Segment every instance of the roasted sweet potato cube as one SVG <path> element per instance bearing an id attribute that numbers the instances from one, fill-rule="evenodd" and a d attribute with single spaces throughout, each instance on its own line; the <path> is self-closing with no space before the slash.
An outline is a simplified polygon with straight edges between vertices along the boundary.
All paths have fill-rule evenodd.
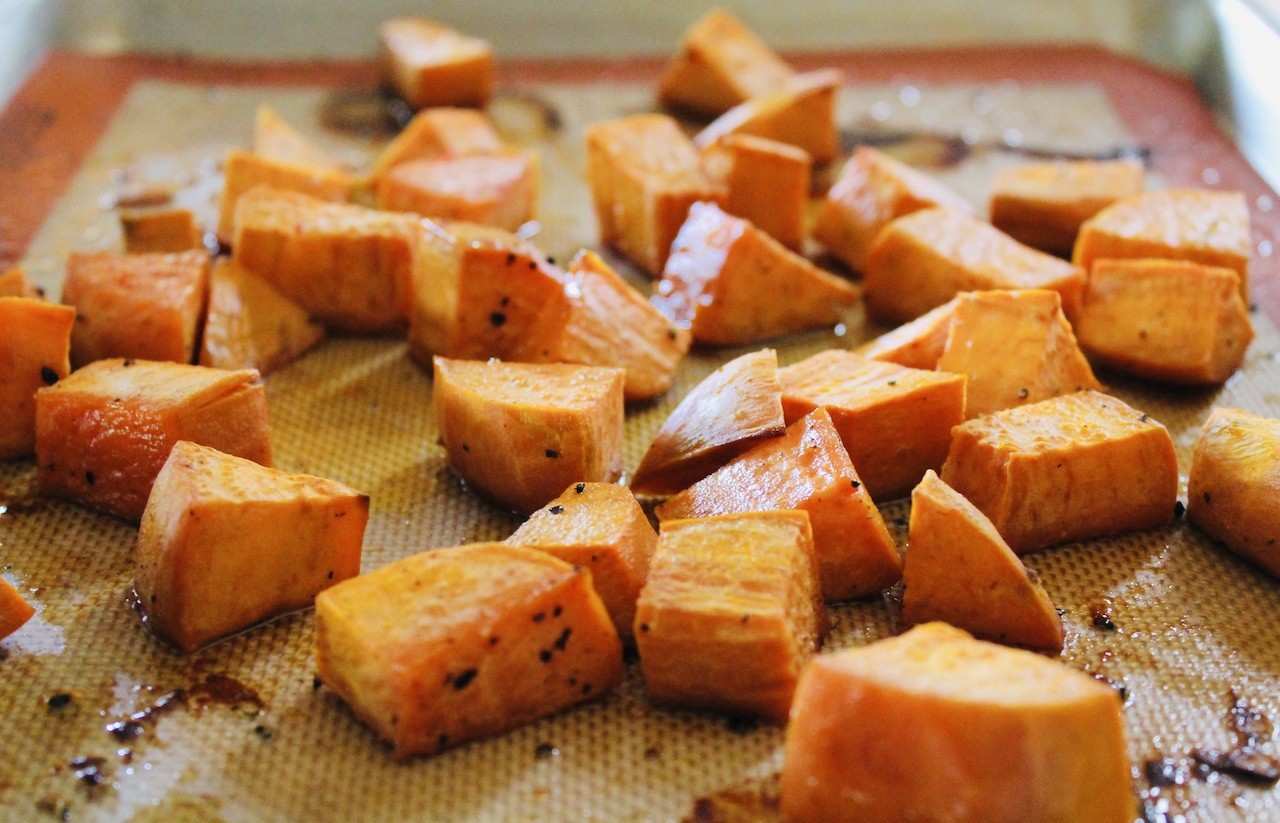
<path id="1" fill-rule="evenodd" d="M 565 274 L 530 243 L 511 244 L 500 240 L 495 242 L 474 241 L 462 247 L 456 306 L 449 340 L 445 354 L 460 359 L 486 359 L 494 357 L 524 362 L 548 360 L 539 348 L 538 329 L 563 328 L 570 315 L 570 299 L 565 289 Z"/>
<path id="2" fill-rule="evenodd" d="M 1006 543 L 985 515 L 930 471 L 912 493 L 909 539 L 905 562 L 901 620 L 909 625 L 940 620 L 987 640 L 1030 648 L 1060 651 L 1065 641 L 1061 618 L 1043 587 Z"/>
<path id="3" fill-rule="evenodd" d="M 1191 522 L 1241 556 L 1247 558 L 1276 578 L 1280 578 L 1280 420 L 1258 416 L 1242 410 L 1216 407 L 1203 427 L 1194 448 L 1188 486 L 1187 515 Z"/>
<path id="4" fill-rule="evenodd" d="M 911 368 L 930 370 L 935 369 L 945 347 L 959 297 L 957 297 L 894 329 L 855 349 L 854 353 L 866 358 L 894 363 Z"/>
<path id="5" fill-rule="evenodd" d="M 61 301 L 76 308 L 76 321 L 71 340 L 71 362 L 77 368 L 94 361 L 118 356 L 189 364 L 195 360 L 198 330 L 207 302 L 210 256 L 205 250 L 174 254 L 158 253 L 132 255 L 104 252 L 88 254 L 72 253 L 68 260 Z"/>
<path id="6" fill-rule="evenodd" d="M 829 190 L 819 209 L 813 231 L 814 237 L 834 255 L 855 271 L 864 271 L 872 242 L 883 227 L 896 218 L 927 208 L 944 207 L 963 213 L 971 211 L 969 203 L 940 182 L 872 147 L 859 145 L 844 166 L 839 177 Z"/>
<path id="7" fill-rule="evenodd" d="M 0 460 L 28 456 L 35 452 L 35 395 L 39 388 L 56 383 L 70 373 L 69 351 L 75 311 L 68 307 L 24 297 L 0 297 L 0 418 L 5 422 L 0 428 Z"/>
<path id="8" fill-rule="evenodd" d="M 657 535 L 640 505 L 628 489 L 611 483 L 577 482 L 550 503 L 532 514 L 504 543 L 545 551 L 567 562 L 590 570 L 593 584 L 623 641 L 629 644 L 633 641 L 633 625 L 638 597 L 648 575 Z"/>
<path id="9" fill-rule="evenodd" d="M 856 302 L 860 291 L 852 283 L 825 271 L 787 249 L 747 221 L 727 214 L 713 203 L 695 203 L 676 238 L 652 300 L 655 306 L 679 328 L 689 328 L 695 342 L 711 345 L 747 344 L 840 321 L 838 307 Z"/>
<path id="10" fill-rule="evenodd" d="M 210 282 L 210 294 L 199 359 L 201 365 L 225 369 L 254 368 L 264 375 L 291 362 L 325 338 L 325 328 L 303 309 L 261 278 L 247 271 L 232 261 L 223 259 L 215 263 Z"/>
<path id="11" fill-rule="evenodd" d="M 720 367 L 689 392 L 667 419 L 646 452 L 634 474 L 630 487 L 637 493 L 654 495 L 675 494 L 705 477 L 762 439 L 781 435 L 785 428 L 779 383 L 776 352 L 770 348 L 740 356 Z"/>
<path id="12" fill-rule="evenodd" d="M 1135 816 L 1121 702 L 1112 688 L 1079 671 L 1030 652 L 976 640 L 962 630 L 932 622 L 890 639 L 812 659 L 801 675 L 787 732 L 781 781 L 781 807 L 786 820 L 796 823 L 895 823 L 906 820 L 944 820 L 992 823 L 1048 823 L 1052 821 L 1127 823 Z"/>
<path id="13" fill-rule="evenodd" d="M 183 439 L 270 466 L 271 457 L 265 393 L 256 370 L 231 371 L 171 363 L 114 359 L 95 362 L 36 394 L 36 455 L 40 491 L 136 522 L 141 518 L 153 483 L 175 443 Z"/>
<path id="14" fill-rule="evenodd" d="M 882 518 L 854 468 L 826 409 L 821 408 L 790 425 L 782 437 L 767 439 L 655 509 L 660 521 L 745 512 L 796 509 L 807 511 L 811 520 L 822 593 L 825 600 L 841 600 L 865 596 L 895 583 L 901 577 L 902 560 Z"/>
<path id="15" fill-rule="evenodd" d="M 685 32 L 681 51 L 666 67 L 659 81 L 659 100 L 663 105 L 709 116 L 716 116 L 747 100 L 779 90 L 794 75 L 794 71 L 741 21 L 724 10 L 711 9 Z"/>
<path id="16" fill-rule="evenodd" d="M 661 273 L 671 246 L 692 205 L 699 201 L 721 201 L 724 196 L 723 186 L 710 179 L 703 170 L 697 150 L 672 118 L 663 115 L 643 114 L 589 126 L 586 131 L 587 173 L 602 243 L 615 247 L 653 277 Z"/>
<path id="17" fill-rule="evenodd" d="M 37 612 L 6 579 L 0 576 L 0 641 L 16 632 Z"/>
<path id="18" fill-rule="evenodd" d="M 271 617 L 310 606 L 319 591 L 359 574 L 363 537 L 369 510 L 369 497 L 332 480 L 281 471 L 186 441 L 178 441 L 155 479 L 141 523 L 136 552 L 135 590 L 149 630 L 186 653 Z"/>
<path id="19" fill-rule="evenodd" d="M 648 694 L 656 704 L 716 709 L 785 723 L 799 672 L 820 644 L 828 620 L 820 594 L 812 531 L 805 511 L 759 512 L 663 522 L 648 581 L 640 595 L 635 620 L 636 641 Z"/>
<path id="20" fill-rule="evenodd" d="M 419 17 L 404 17 L 384 21 L 380 29 L 386 77 L 392 86 L 412 108 L 419 109 L 431 106 L 450 106 L 485 107 L 492 97 L 495 83 L 495 72 L 492 49 L 488 41 L 462 34 L 444 25 Z"/>
<path id="21" fill-rule="evenodd" d="M 1136 160 L 1072 161 L 1059 160 L 1054 162 L 1030 164 L 1003 171 L 996 176 L 990 195 L 990 217 L 993 225 L 1023 244 L 1057 256 L 1069 257 L 1082 224 L 1108 206 L 1120 199 L 1143 192 L 1145 182 L 1145 173 L 1142 163 Z"/>
<path id="22" fill-rule="evenodd" d="M 1249 262 L 1252 249 L 1248 209 L 1243 194 L 1236 192 L 1193 189 L 1170 189 L 1142 193 L 1121 199 L 1086 221 L 1081 228 L 1073 254 L 1073 262 L 1087 270 L 1099 259 L 1136 259 L 1155 258 L 1188 261 L 1231 269 L 1239 273 L 1242 296 L 1247 300 Z"/>
<path id="23" fill-rule="evenodd" d="M 1021 554 L 1058 543 L 1155 527 L 1172 521 L 1178 483 L 1177 461 L 1172 440 L 1164 426 L 1114 397 L 1086 390 L 973 419 L 954 429 L 952 444 L 940 478 L 982 510 L 1014 551 Z"/>
<path id="24" fill-rule="evenodd" d="M 621 476 L 624 409 L 622 391 L 624 372 L 620 369 L 558 364 L 505 363 L 498 361 L 453 360 L 437 357 L 434 361 L 434 398 L 437 422 L 449 463 L 473 489 L 503 506 L 527 514 L 547 504 L 571 483 L 583 481 L 614 482 Z"/>
<path id="25" fill-rule="evenodd" d="M 890 363 L 868 360 L 844 350 L 831 349 L 779 370 L 784 416 L 789 426 L 818 408 L 825 407 L 871 499 L 881 501 L 905 496 L 930 469 L 940 469 L 950 447 L 952 427 L 965 420 L 966 377 L 909 368 Z"/>
<path id="26" fill-rule="evenodd" d="M 863 285 L 868 313 L 882 321 L 898 323 L 909 321 L 950 300 L 959 292 L 1001 289 L 1041 288 L 1059 291 L 1067 318 L 1076 316 L 1086 272 L 1069 263 L 1026 247 L 987 224 L 961 212 L 937 207 L 920 210 L 891 221 L 876 237 L 868 253 Z"/>
<path id="27" fill-rule="evenodd" d="M 306 166 L 341 170 L 341 164 L 305 137 L 293 126 L 285 120 L 270 105 L 260 104 L 256 110 L 254 128 L 253 153 L 261 158 Z"/>
<path id="28" fill-rule="evenodd" d="M 406 329 L 411 308 L 415 261 L 422 228 L 414 216 L 381 212 L 354 205 L 331 203 L 301 194 L 270 189 L 259 189 L 244 195 L 237 210 L 233 258 L 239 265 L 262 278 L 327 325 L 343 331 L 358 333 L 388 333 Z"/>
<path id="29" fill-rule="evenodd" d="M 702 149 L 731 134 L 752 135 L 793 145 L 807 152 L 815 163 L 826 163 L 836 158 L 839 149 L 835 120 L 836 96 L 842 81 L 840 73 L 832 68 L 794 75 L 780 89 L 743 102 L 721 115 L 694 138 L 695 145 Z"/>
<path id="30" fill-rule="evenodd" d="M 1175 383 L 1207 385 L 1223 383 L 1240 367 L 1254 334 L 1236 270 L 1181 261 L 1155 260 L 1095 260 L 1085 290 L 1082 309 L 1075 325 L 1081 347 L 1098 364 L 1136 376 Z"/>
<path id="31" fill-rule="evenodd" d="M 228 152 L 223 164 L 224 186 L 220 201 L 217 237 L 222 243 L 233 243 L 235 235 L 235 215 L 240 199 L 253 189 L 263 187 L 302 194 L 329 202 L 345 202 L 351 198 L 357 182 L 352 175 L 339 169 L 284 161 L 258 155 L 237 149 Z"/>
<path id="32" fill-rule="evenodd" d="M 356 715 L 393 746 L 397 759 L 436 752 L 472 739 L 499 734 L 574 705 L 605 696 L 620 683 L 623 672 L 621 644 L 602 602 L 592 587 L 590 573 L 541 551 L 491 543 L 426 551 L 327 589 L 316 598 L 317 667 L 320 680 L 349 704 Z"/>
<path id="33" fill-rule="evenodd" d="M 129 254 L 158 253 L 176 253 L 204 248 L 203 233 L 192 211 L 184 208 L 158 208 L 154 209 L 133 209 L 123 210 L 119 212 L 125 250 Z"/>
<path id="34" fill-rule="evenodd" d="M 1039 288 L 1015 291 L 968 292 L 958 296 L 946 344 L 936 367 L 940 371 L 967 375 L 966 415 L 967 419 L 1069 393 L 1103 388 L 1094 375 L 1061 308 L 1060 294 Z"/>
<path id="35" fill-rule="evenodd" d="M 43 290 L 30 281 L 23 269 L 15 266 L 0 273 L 0 297 L 22 297 L 34 299 L 40 299 L 45 296 Z"/>
<path id="36" fill-rule="evenodd" d="M 538 189 L 537 164 L 531 155 L 516 149 L 492 154 L 415 160 L 395 166 L 381 180 L 378 187 L 378 207 L 386 210 L 417 213 L 422 216 L 486 224 L 513 231 L 533 217 Z"/>
<path id="37" fill-rule="evenodd" d="M 376 185 L 393 167 L 415 160 L 465 157 L 498 153 L 504 149 L 490 119 L 484 112 L 471 109 L 436 107 L 422 110 L 416 114 L 405 127 L 379 154 L 369 175 Z"/>
<path id="38" fill-rule="evenodd" d="M 729 214 L 745 219 L 792 251 L 801 252 L 805 234 L 805 217 L 809 199 L 812 158 L 803 150 L 788 144 L 749 135 L 733 134 L 720 139 L 702 151 L 704 167 L 713 179 L 723 182 L 727 192 L 724 208 Z"/>

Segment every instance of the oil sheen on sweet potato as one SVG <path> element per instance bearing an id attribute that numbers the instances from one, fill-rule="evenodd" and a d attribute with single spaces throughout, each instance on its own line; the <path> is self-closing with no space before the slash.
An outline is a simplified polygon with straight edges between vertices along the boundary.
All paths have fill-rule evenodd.
<path id="1" fill-rule="evenodd" d="M 740 134 L 762 137 L 795 146 L 807 152 L 816 164 L 828 163 L 838 155 L 838 144 L 835 120 L 835 99 L 842 82 L 841 73 L 834 69 L 822 69 L 791 76 L 776 90 L 748 100 L 725 112 L 695 136 L 694 143 L 701 150 L 727 135 Z"/>
<path id="2" fill-rule="evenodd" d="M 778 90 L 794 75 L 794 71 L 739 19 L 723 9 L 712 8 L 685 32 L 681 51 L 668 64 L 659 80 L 658 97 L 663 105 L 708 116 L 716 116 L 752 98 Z"/>
<path id="3" fill-rule="evenodd" d="M 229 260 L 221 259 L 215 265 L 211 276 L 209 302 L 203 331 L 199 361 L 201 365 L 227 369 L 254 368 L 264 375 L 288 364 L 322 341 L 325 336 L 325 328 L 307 312 L 268 283 Z"/>
<path id="4" fill-rule="evenodd" d="M 25 297 L 0 297 L 0 416 L 5 422 L 0 428 L 0 460 L 29 456 L 35 449 L 36 392 L 42 387 L 56 383 L 70 373 L 70 340 L 76 315 L 72 308 Z"/>

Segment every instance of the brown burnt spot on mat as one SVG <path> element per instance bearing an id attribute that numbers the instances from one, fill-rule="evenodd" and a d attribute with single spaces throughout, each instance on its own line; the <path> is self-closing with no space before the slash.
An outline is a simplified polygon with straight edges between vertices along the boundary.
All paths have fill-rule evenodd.
<path id="1" fill-rule="evenodd" d="M 242 706 L 251 706 L 258 709 L 264 708 L 266 704 L 255 689 L 231 677 L 221 674 L 208 674 L 202 682 L 193 686 L 189 690 L 190 701 L 193 707 L 204 709 L 211 705 Z"/>
<path id="2" fill-rule="evenodd" d="M 159 717 L 186 705 L 186 693 L 182 690 L 171 690 L 163 693 L 150 704 L 132 713 L 127 717 L 111 721 L 104 725 L 103 730 L 109 735 L 122 743 L 129 742 L 137 739 L 154 726 Z"/>
<path id="3" fill-rule="evenodd" d="M 388 139 L 404 128 L 415 113 L 402 99 L 386 89 L 347 88 L 331 92 L 322 103 L 319 118 L 322 126 L 331 131 L 352 136 L 376 139 Z"/>
<path id="4" fill-rule="evenodd" d="M 695 800 L 691 814 L 682 819 L 682 823 L 780 823 L 783 819 L 780 809 L 780 774 L 776 773 L 765 778 L 750 780 L 738 785 L 723 789 Z"/>
<path id="5" fill-rule="evenodd" d="M 1089 608 L 1091 622 L 1094 627 L 1103 631 L 1117 631 L 1117 626 L 1113 618 L 1113 604 L 1110 598 L 1100 596 L 1091 602 Z"/>

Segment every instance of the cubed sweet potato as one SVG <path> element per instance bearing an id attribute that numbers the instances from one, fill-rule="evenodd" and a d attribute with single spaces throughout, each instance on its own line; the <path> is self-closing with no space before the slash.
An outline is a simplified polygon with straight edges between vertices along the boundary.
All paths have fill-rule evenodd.
<path id="1" fill-rule="evenodd" d="M 854 468 L 826 409 L 820 408 L 789 426 L 783 436 L 767 439 L 655 509 L 660 521 L 703 517 L 742 512 L 799 509 L 808 512 L 811 521 L 822 593 L 825 600 L 841 600 L 865 596 L 895 583 L 901 576 L 903 562 L 880 514 Z"/>
<path id="2" fill-rule="evenodd" d="M 845 350 L 831 349 L 779 370 L 783 410 L 788 426 L 820 407 L 825 407 L 871 499 L 881 501 L 906 496 L 929 469 L 940 470 L 951 444 L 951 428 L 965 420 L 966 378 L 961 375 L 913 369 L 886 362 L 868 360 Z"/>
<path id="3" fill-rule="evenodd" d="M 633 625 L 638 597 L 648 575 L 657 535 L 640 505 L 627 488 L 610 483 L 578 482 L 569 487 L 557 498 L 534 513 L 504 543 L 545 551 L 567 562 L 590 570 L 593 584 L 623 641 L 629 644 L 633 641 Z"/>
<path id="4" fill-rule="evenodd" d="M 820 594 L 812 531 L 807 513 L 792 509 L 663 522 L 649 577 L 641 593 L 635 619 L 636 640 L 648 695 L 657 704 L 721 710 L 785 723 L 799 673 L 819 645 L 828 621 Z"/>
<path id="5" fill-rule="evenodd" d="M 149 630 L 186 653 L 271 617 L 310 606 L 321 590 L 359 574 L 363 537 L 369 510 L 369 497 L 331 480 L 280 471 L 188 441 L 178 441 L 155 479 L 141 523 L 136 552 L 135 590 Z"/>
<path id="6" fill-rule="evenodd" d="M 0 297 L 0 418 L 5 422 L 0 428 L 0 460 L 29 456 L 35 452 L 36 393 L 39 388 L 56 383 L 70 373 L 70 340 L 76 315 L 74 309 L 27 297 Z"/>
<path id="7" fill-rule="evenodd" d="M 74 253 L 69 257 L 61 302 L 75 307 L 77 317 L 71 340 L 71 362 L 77 368 L 94 361 L 118 356 L 189 364 L 195 360 L 198 332 L 207 301 L 210 257 L 205 250 L 178 253 L 124 254 L 104 252 L 88 254 Z"/>
<path id="8" fill-rule="evenodd" d="M 471 487 L 503 506 L 527 514 L 547 504 L 572 483 L 582 481 L 614 482 L 621 476 L 624 410 L 623 389 L 624 372 L 620 369 L 557 364 L 506 363 L 498 361 L 453 360 L 437 357 L 434 361 L 434 398 L 437 422 L 449 463 Z"/>
<path id="9" fill-rule="evenodd" d="M 540 551 L 492 543 L 426 551 L 324 590 L 316 599 L 317 668 L 320 680 L 349 704 L 356 715 L 393 746 L 396 758 L 435 753 L 469 740 L 499 734 L 579 703 L 603 697 L 619 684 L 623 673 L 621 643 L 587 571 Z"/>
<path id="10" fill-rule="evenodd" d="M 1241 556 L 1247 558 L 1276 578 L 1280 578 L 1280 420 L 1258 416 L 1242 410 L 1216 407 L 1203 427 L 1194 449 L 1188 484 L 1187 515 L 1191 522 Z"/>
<path id="11" fill-rule="evenodd" d="M 503 146 L 488 115 L 478 110 L 444 107 L 423 109 L 415 115 L 405 127 L 379 154 L 369 175 L 375 182 L 383 178 L 394 167 L 410 161 L 423 159 L 452 158 L 491 154 L 501 151 Z"/>
<path id="12" fill-rule="evenodd" d="M 745 101 L 780 89 L 794 74 L 793 70 L 740 20 L 724 10 L 716 8 L 710 10 L 686 31 L 681 50 L 665 68 L 659 82 L 658 96 L 662 105 L 709 116 L 716 116 Z"/>
<path id="13" fill-rule="evenodd" d="M 380 181 L 378 187 L 378 207 L 385 210 L 415 213 L 426 217 L 465 221 L 496 226 L 512 232 L 533 217 L 538 191 L 537 164 L 532 156 L 520 150 L 504 150 L 493 154 L 413 160 L 393 167 Z"/>
<path id="14" fill-rule="evenodd" d="M 976 640 L 962 630 L 932 622 L 897 637 L 813 659 L 802 673 L 787 731 L 781 780 L 781 807 L 786 820 L 796 823 L 899 823 L 906 820 L 975 823 L 1129 823 L 1136 816 L 1121 702 L 1112 688 L 1079 671 L 1030 652 Z"/>
<path id="15" fill-rule="evenodd" d="M 187 440 L 267 466 L 271 464 L 266 395 L 256 370 L 231 371 L 171 363 L 114 359 L 97 361 L 36 394 L 36 449 L 38 477 L 42 493 L 66 499 L 135 522 L 141 518 L 154 481 L 176 441 Z"/>
<path id="16" fill-rule="evenodd" d="M 0 641 L 15 632 L 34 616 L 36 611 L 6 579 L 0 576 Z"/>
<path id="17" fill-rule="evenodd" d="M 744 134 L 730 134 L 702 150 L 704 167 L 711 178 L 723 183 L 727 192 L 724 207 L 728 213 L 746 220 L 792 251 L 801 252 L 805 234 L 805 219 L 809 200 L 812 159 L 804 150 L 788 144 Z"/>
<path id="18" fill-rule="evenodd" d="M 188 208 L 153 208 L 149 209 L 126 209 L 119 212 L 125 251 L 131 254 L 156 253 L 176 253 L 205 248 L 202 228 L 197 224 L 195 214 Z"/>
<path id="19" fill-rule="evenodd" d="M 701 149 L 730 134 L 753 135 L 792 145 L 805 150 L 818 165 L 835 159 L 839 150 L 835 119 L 836 96 L 842 82 L 841 74 L 832 68 L 793 75 L 779 89 L 741 103 L 723 114 L 696 135 L 693 142 Z"/>
<path id="20" fill-rule="evenodd" d="M 341 164 L 305 137 L 269 105 L 259 104 L 255 114 L 253 145 L 253 154 L 266 159 L 307 166 L 340 170 Z"/>
<path id="21" fill-rule="evenodd" d="M 380 29 L 386 76 L 391 85 L 413 109 L 435 106 L 454 106 L 485 107 L 492 97 L 495 83 L 495 70 L 492 49 L 488 41 L 462 34 L 444 25 L 419 17 L 404 17 L 384 21 Z"/>
<path id="22" fill-rule="evenodd" d="M 747 221 L 727 214 L 713 203 L 694 203 L 672 246 L 661 278 L 651 299 L 655 306 L 679 328 L 688 328 L 695 342 L 710 345 L 735 345 L 748 344 L 811 328 L 834 325 L 841 318 L 837 307 L 855 303 L 860 291 L 851 283 L 821 269 L 786 248 Z"/>
<path id="23" fill-rule="evenodd" d="M 229 260 L 220 259 L 214 266 L 210 281 L 210 293 L 199 359 L 201 365 L 225 369 L 254 368 L 264 375 L 291 362 L 325 338 L 325 328 L 297 304 L 287 298 L 266 281 Z"/>
<path id="24" fill-rule="evenodd" d="M 44 297 L 44 291 L 30 280 L 23 269 L 15 266 L 0 273 L 0 297 L 22 297 L 34 299 L 40 299 Z"/>
<path id="25" fill-rule="evenodd" d="M 544 362 L 539 329 L 564 328 L 571 310 L 563 272 L 530 243 L 498 241 L 471 241 L 461 249 L 456 305 L 445 354 L 460 359 L 486 359 L 494 357 L 524 362 Z"/>
<path id="26" fill-rule="evenodd" d="M 329 202 L 345 202 L 351 198 L 356 186 L 356 178 L 344 171 L 327 167 L 288 162 L 261 156 L 237 149 L 228 152 L 223 164 L 224 186 L 220 201 L 219 216 L 216 232 L 217 238 L 224 244 L 233 243 L 235 234 L 235 215 L 240 199 L 253 189 L 263 187 L 302 194 Z"/>
<path id="27" fill-rule="evenodd" d="M 954 429 L 952 445 L 940 478 L 982 510 L 1014 551 L 1020 554 L 1061 542 L 1152 528 L 1172 521 L 1178 483 L 1177 463 L 1172 439 L 1163 425 L 1113 397 L 1086 390 L 973 419 Z"/>
<path id="28" fill-rule="evenodd" d="M 911 368 L 930 370 L 935 369 L 945 347 L 957 304 L 957 297 L 894 329 L 855 349 L 854 353 L 866 358 L 894 363 Z"/>
<path id="29" fill-rule="evenodd" d="M 1136 376 L 1180 384 L 1209 385 L 1223 383 L 1240 367 L 1254 334 L 1236 270 L 1182 261 L 1101 259 L 1094 261 L 1075 328 L 1082 348 L 1098 364 Z"/>

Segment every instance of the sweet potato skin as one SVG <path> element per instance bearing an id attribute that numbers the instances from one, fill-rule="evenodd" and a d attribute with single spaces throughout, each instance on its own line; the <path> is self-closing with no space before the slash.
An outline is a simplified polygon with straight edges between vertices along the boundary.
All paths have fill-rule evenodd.
<path id="1" fill-rule="evenodd" d="M 6 423 L 0 429 L 0 461 L 34 454 L 35 444 L 36 392 L 42 387 L 55 383 L 70 374 L 69 350 L 75 312 L 72 308 L 23 297 L 0 297 L 0 415 Z"/>

